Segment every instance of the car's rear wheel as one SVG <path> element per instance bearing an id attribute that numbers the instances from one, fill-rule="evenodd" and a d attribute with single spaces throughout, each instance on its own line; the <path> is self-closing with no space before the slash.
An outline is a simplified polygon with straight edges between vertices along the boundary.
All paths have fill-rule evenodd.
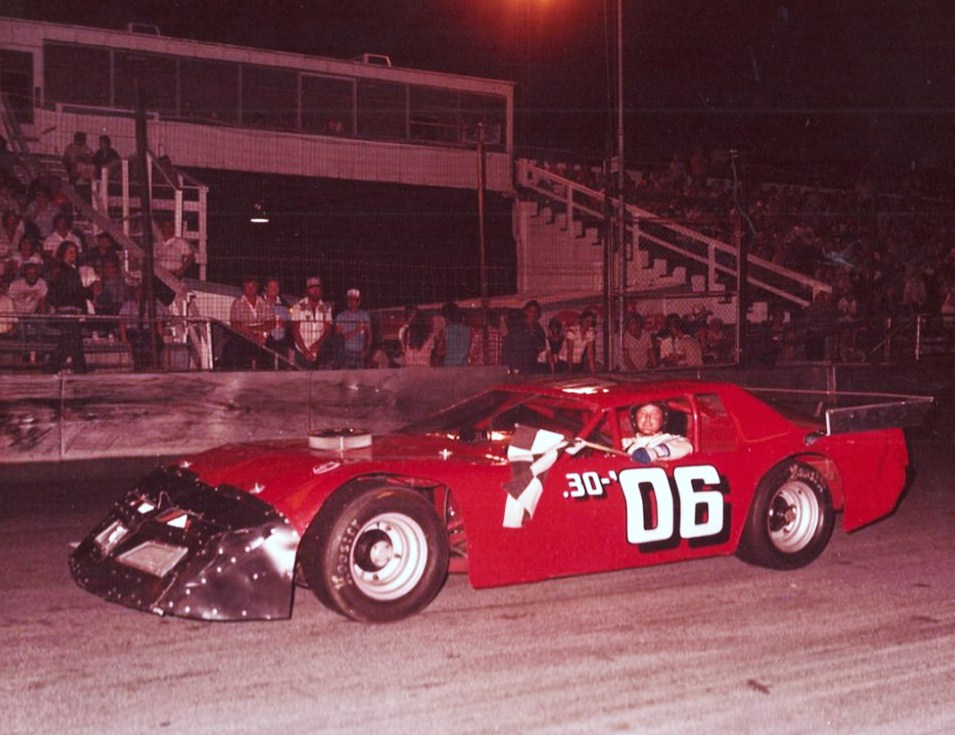
<path id="1" fill-rule="evenodd" d="M 303 537 L 300 553 L 301 568 L 309 586 L 321 601 L 343 615 L 365 622 L 385 622 L 401 619 L 423 609 L 438 592 L 447 575 L 449 554 L 447 532 L 432 504 L 418 493 L 400 488 L 376 488 L 333 499 L 330 506 L 322 512 Z"/>
<path id="2" fill-rule="evenodd" d="M 831 537 L 835 516 L 828 487 L 818 472 L 808 465 L 800 462 L 791 462 L 772 469 L 760 482 L 756 490 L 737 553 L 740 558 L 753 564 L 776 569 L 795 569 L 809 564 L 821 554 Z"/>

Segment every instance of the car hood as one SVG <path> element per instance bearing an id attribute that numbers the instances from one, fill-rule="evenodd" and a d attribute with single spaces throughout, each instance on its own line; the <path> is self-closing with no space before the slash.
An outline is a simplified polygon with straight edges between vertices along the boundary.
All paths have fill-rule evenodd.
<path id="1" fill-rule="evenodd" d="M 352 477 L 379 472 L 412 473 L 422 471 L 438 477 L 449 471 L 460 471 L 460 465 L 500 466 L 506 463 L 506 442 L 468 444 L 443 435 L 388 435 L 374 437 L 371 446 L 343 451 L 318 450 L 310 448 L 306 440 L 273 441 L 226 445 L 180 460 L 179 467 L 195 474 L 200 481 L 211 486 L 227 485 L 254 495 L 278 508 L 291 519 L 299 516 L 304 505 L 312 506 L 316 495 L 325 495 Z"/>

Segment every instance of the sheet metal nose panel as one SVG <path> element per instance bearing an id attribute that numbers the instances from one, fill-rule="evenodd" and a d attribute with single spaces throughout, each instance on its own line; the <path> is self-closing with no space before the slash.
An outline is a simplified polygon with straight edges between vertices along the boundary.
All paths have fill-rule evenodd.
<path id="1" fill-rule="evenodd" d="M 275 509 L 253 497 L 228 487 L 209 488 L 188 474 L 167 469 L 153 475 L 132 490 L 70 555 L 70 571 L 79 586 L 109 601 L 152 612 L 208 620 L 256 620 L 286 618 L 291 615 L 295 556 L 300 539 L 297 533 Z"/>

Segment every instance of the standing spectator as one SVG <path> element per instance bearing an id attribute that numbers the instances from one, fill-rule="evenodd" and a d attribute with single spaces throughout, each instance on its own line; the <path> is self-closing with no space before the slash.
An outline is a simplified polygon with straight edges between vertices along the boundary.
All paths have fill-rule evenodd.
<path id="1" fill-rule="evenodd" d="M 524 304 L 523 309 L 536 352 L 535 353 L 535 365 L 536 369 L 542 372 L 547 370 L 545 351 L 547 346 L 546 339 L 546 335 L 543 327 L 540 323 L 542 312 L 539 302 L 535 300 L 530 300 Z"/>
<path id="2" fill-rule="evenodd" d="M 338 314 L 336 321 L 336 331 L 341 341 L 343 350 L 341 366 L 346 369 L 359 369 L 364 367 L 371 350 L 372 340 L 372 334 L 370 317 L 367 311 L 360 309 L 361 295 L 358 289 L 353 288 L 346 291 L 346 309 Z"/>
<path id="3" fill-rule="evenodd" d="M 594 325 L 596 318 L 593 312 L 586 310 L 579 315 L 578 324 L 570 326 L 566 331 L 563 358 L 567 363 L 571 372 L 595 372 L 595 332 Z"/>
<path id="4" fill-rule="evenodd" d="M 546 353 L 548 366 L 551 373 L 567 372 L 568 367 L 566 361 L 563 359 L 562 354 L 564 350 L 565 336 L 564 323 L 557 317 L 555 316 L 550 318 L 546 334 L 547 344 Z"/>
<path id="5" fill-rule="evenodd" d="M 713 363 L 723 363 L 730 362 L 732 357 L 733 337 L 720 318 L 712 317 L 699 333 L 699 339 L 705 361 Z"/>
<path id="6" fill-rule="evenodd" d="M 150 368 L 150 358 L 152 346 L 151 331 L 156 334 L 155 342 L 157 353 L 156 357 L 157 365 L 164 346 L 164 319 L 169 316 L 169 310 L 159 299 L 155 300 L 156 323 L 149 326 L 146 317 L 146 303 L 143 297 L 143 289 L 139 283 L 128 290 L 127 298 L 119 311 L 119 338 L 122 343 L 130 345 L 135 370 L 140 371 Z"/>
<path id="7" fill-rule="evenodd" d="M 61 161 L 67 173 L 69 183 L 74 186 L 88 184 L 93 175 L 93 151 L 88 147 L 86 132 L 74 132 L 73 142 L 66 147 Z"/>
<path id="8" fill-rule="evenodd" d="M 256 369 L 263 354 L 260 349 L 266 342 L 271 313 L 269 305 L 264 298 L 260 296 L 258 280 L 253 276 L 247 276 L 242 283 L 242 294 L 234 300 L 230 309 L 230 325 L 237 334 L 231 336 L 224 349 L 222 358 L 223 366 L 227 369 Z"/>
<path id="9" fill-rule="evenodd" d="M 314 276 L 306 280 L 306 296 L 291 308 L 291 331 L 296 351 L 295 355 L 296 363 L 301 367 L 307 369 L 315 369 L 328 363 L 327 346 L 331 345 L 334 329 L 331 304 L 325 303 L 322 298 L 323 293 L 321 280 Z"/>
<path id="10" fill-rule="evenodd" d="M 622 341 L 620 370 L 629 371 L 644 371 L 656 367 L 656 355 L 652 339 L 644 329 L 644 320 L 641 314 L 634 313 L 627 317 Z"/>
<path id="11" fill-rule="evenodd" d="M 15 167 L 16 161 L 16 157 L 8 147 L 8 141 L 2 136 L 0 136 L 0 176 L 13 181 L 16 177 Z"/>
<path id="12" fill-rule="evenodd" d="M 98 141 L 98 150 L 93 154 L 92 161 L 95 168 L 95 177 L 101 178 L 103 168 L 107 168 L 113 163 L 121 160 L 119 153 L 112 147 L 111 138 L 107 135 L 100 135 Z"/>
<path id="13" fill-rule="evenodd" d="M 687 333 L 684 320 L 678 314 L 669 314 L 664 322 L 667 335 L 660 343 L 660 363 L 668 367 L 678 367 L 701 366 L 703 362 L 701 346 L 695 337 Z"/>
<path id="14" fill-rule="evenodd" d="M 154 257 L 155 265 L 163 267 L 177 278 L 181 279 L 195 262 L 195 254 L 189 243 L 175 233 L 175 224 L 173 220 L 168 218 L 162 220 L 159 225 L 160 233 L 160 240 L 154 245 Z"/>
<path id="15" fill-rule="evenodd" d="M 502 360 L 512 374 L 526 375 L 535 371 L 537 358 L 536 341 L 529 325 L 525 311 L 512 308 L 507 315 L 507 331 L 504 337 L 502 348 Z"/>
<path id="16" fill-rule="evenodd" d="M 489 309 L 484 316 L 478 327 L 472 330 L 469 352 L 469 365 L 500 365 L 503 335 L 500 326 L 500 316 L 494 309 Z M 487 353 L 485 356 L 485 330 L 487 335 Z"/>
<path id="17" fill-rule="evenodd" d="M 419 311 L 415 309 L 405 330 L 402 344 L 403 366 L 408 367 L 428 366 L 432 364 L 433 354 L 436 339 L 432 327 L 432 321 L 430 316 L 426 316 Z"/>
<path id="18" fill-rule="evenodd" d="M 289 324 L 290 320 L 290 310 L 281 295 L 280 282 L 276 276 L 267 278 L 265 292 L 263 297 L 269 308 L 269 318 L 268 323 L 269 331 L 265 346 L 270 350 L 279 354 L 285 359 L 289 359 L 291 344 Z"/>
<path id="19" fill-rule="evenodd" d="M 78 253 L 82 251 L 82 244 L 78 235 L 72 231 L 72 220 L 70 216 L 63 212 L 58 212 L 54 218 L 54 230 L 43 240 L 42 247 L 43 252 L 48 256 L 52 258 L 63 242 L 71 242 L 75 244 Z"/>
<path id="20" fill-rule="evenodd" d="M 61 333 L 61 341 L 54 354 L 51 366 L 54 371 L 63 370 L 70 360 L 74 373 L 86 373 L 87 369 L 83 348 L 81 327 L 78 317 L 87 313 L 87 302 L 92 296 L 90 290 L 84 286 L 77 266 L 78 252 L 76 244 L 69 240 L 64 240 L 59 246 L 49 285 L 48 299 L 56 314 L 64 317 L 57 325 Z"/>
<path id="21" fill-rule="evenodd" d="M 459 306 L 453 302 L 447 302 L 442 307 L 442 314 L 446 323 L 438 337 L 437 346 L 438 365 L 446 367 L 455 366 L 467 366 L 468 352 L 470 341 L 470 329 L 464 322 L 464 316 Z"/>
<path id="22" fill-rule="evenodd" d="M 415 318 L 420 312 L 414 305 L 406 305 L 403 314 L 404 319 L 403 323 L 398 332 L 399 351 L 403 355 L 406 349 L 409 332 L 410 327 Z"/>

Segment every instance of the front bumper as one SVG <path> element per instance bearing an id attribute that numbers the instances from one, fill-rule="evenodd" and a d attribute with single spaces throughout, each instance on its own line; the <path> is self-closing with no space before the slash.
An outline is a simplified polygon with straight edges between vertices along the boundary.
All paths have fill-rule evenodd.
<path id="1" fill-rule="evenodd" d="M 73 551 L 69 560 L 71 574 L 79 586 L 111 602 L 150 612 L 207 620 L 267 620 L 291 617 L 295 557 L 300 538 L 285 518 L 271 506 L 246 493 L 227 486 L 212 487 L 198 481 L 195 475 L 181 469 L 167 468 L 151 474 L 133 488 Z"/>

